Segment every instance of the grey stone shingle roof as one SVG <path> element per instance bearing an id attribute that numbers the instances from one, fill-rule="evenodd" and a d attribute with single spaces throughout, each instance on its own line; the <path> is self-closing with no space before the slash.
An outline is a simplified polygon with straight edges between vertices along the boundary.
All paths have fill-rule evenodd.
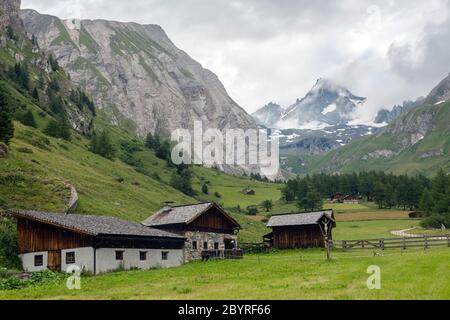
<path id="1" fill-rule="evenodd" d="M 318 223 L 321 218 L 325 215 L 330 219 L 334 221 L 334 216 L 332 210 L 328 210 L 326 211 L 315 212 L 294 214 L 276 215 L 271 217 L 267 225 L 269 227 L 289 226 L 310 225 L 314 225 Z"/>
<path id="2" fill-rule="evenodd" d="M 214 206 L 218 207 L 237 227 L 240 227 L 238 223 L 230 216 L 219 208 L 216 204 L 209 202 L 210 203 L 205 203 L 190 205 L 170 207 L 166 207 L 162 209 L 141 223 L 146 226 L 159 226 L 181 224 L 188 224 L 194 220 L 199 216 Z"/>
<path id="3" fill-rule="evenodd" d="M 127 221 L 112 217 L 70 214 L 69 215 L 32 211 L 9 211 L 14 217 L 28 219 L 74 231 L 94 236 L 103 235 L 130 236 L 148 237 L 169 238 L 177 238 L 184 239 L 181 236 L 164 231 L 143 226 L 140 224 Z"/>

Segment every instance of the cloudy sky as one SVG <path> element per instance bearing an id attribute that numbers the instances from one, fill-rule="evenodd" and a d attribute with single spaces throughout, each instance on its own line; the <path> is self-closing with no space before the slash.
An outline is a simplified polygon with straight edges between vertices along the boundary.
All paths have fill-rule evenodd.
<path id="1" fill-rule="evenodd" d="M 138 0 L 129 1 L 117 0 L 22 0 L 22 7 L 35 9 L 41 12 L 56 15 L 62 18 L 105 19 L 161 25 L 175 44 L 218 75 L 233 98 L 250 113 L 271 100 L 286 107 L 305 95 L 319 77 L 326 77 L 346 86 L 355 94 L 369 98 L 363 117 L 370 117 L 380 107 L 390 107 L 405 100 L 425 95 L 450 72 L 450 0 L 326 0 Z"/>

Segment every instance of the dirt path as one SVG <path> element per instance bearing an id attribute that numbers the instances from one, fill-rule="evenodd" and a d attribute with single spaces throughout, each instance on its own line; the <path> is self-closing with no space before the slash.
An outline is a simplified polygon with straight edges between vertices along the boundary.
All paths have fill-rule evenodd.
<path id="1" fill-rule="evenodd" d="M 401 230 L 397 230 L 391 231 L 391 234 L 395 236 L 403 237 L 408 238 L 415 238 L 422 237 L 421 235 L 411 234 L 407 232 L 417 229 L 417 227 L 414 227 L 412 228 Z"/>

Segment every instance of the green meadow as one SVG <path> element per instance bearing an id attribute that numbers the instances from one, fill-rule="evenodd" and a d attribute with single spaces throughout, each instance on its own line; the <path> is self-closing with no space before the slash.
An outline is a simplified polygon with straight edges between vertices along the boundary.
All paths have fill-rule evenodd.
<path id="1" fill-rule="evenodd" d="M 441 249 L 400 251 L 400 250 L 385 251 L 382 256 L 374 257 L 372 251 L 340 252 L 333 252 L 333 260 L 326 263 L 324 252 L 320 250 L 309 250 L 287 251 L 245 256 L 244 260 L 199 262 L 190 263 L 179 268 L 160 270 L 120 272 L 91 277 L 81 277 L 81 290 L 67 290 L 64 280 L 41 287 L 0 292 L 0 299 L 235 299 L 239 300 L 254 299 L 334 299 L 338 300 L 379 299 L 450 299 L 450 273 L 448 262 L 450 258 L 450 249 Z M 381 274 L 381 290 L 369 290 L 366 284 L 369 276 L 367 272 L 368 266 L 380 266 Z"/>

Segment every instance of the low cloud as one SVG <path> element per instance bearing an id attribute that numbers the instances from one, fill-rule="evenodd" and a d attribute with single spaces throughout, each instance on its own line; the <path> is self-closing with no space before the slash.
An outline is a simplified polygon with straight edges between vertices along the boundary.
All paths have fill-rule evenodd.
<path id="1" fill-rule="evenodd" d="M 175 44 L 218 75 L 233 98 L 250 113 L 272 100 L 286 106 L 294 103 L 296 99 L 305 95 L 319 77 L 328 77 L 347 86 L 354 94 L 367 97 L 368 101 L 360 116 L 370 118 L 380 107 L 388 107 L 425 94 L 450 71 L 450 33 L 450 0 L 382 0 L 374 2 L 370 0 L 315 1 L 297 0 L 274 1 L 270 0 L 136 0 L 131 3 L 117 0 L 21 0 L 24 7 L 67 18 L 77 15 L 88 20 L 98 18 L 161 25 Z"/>

